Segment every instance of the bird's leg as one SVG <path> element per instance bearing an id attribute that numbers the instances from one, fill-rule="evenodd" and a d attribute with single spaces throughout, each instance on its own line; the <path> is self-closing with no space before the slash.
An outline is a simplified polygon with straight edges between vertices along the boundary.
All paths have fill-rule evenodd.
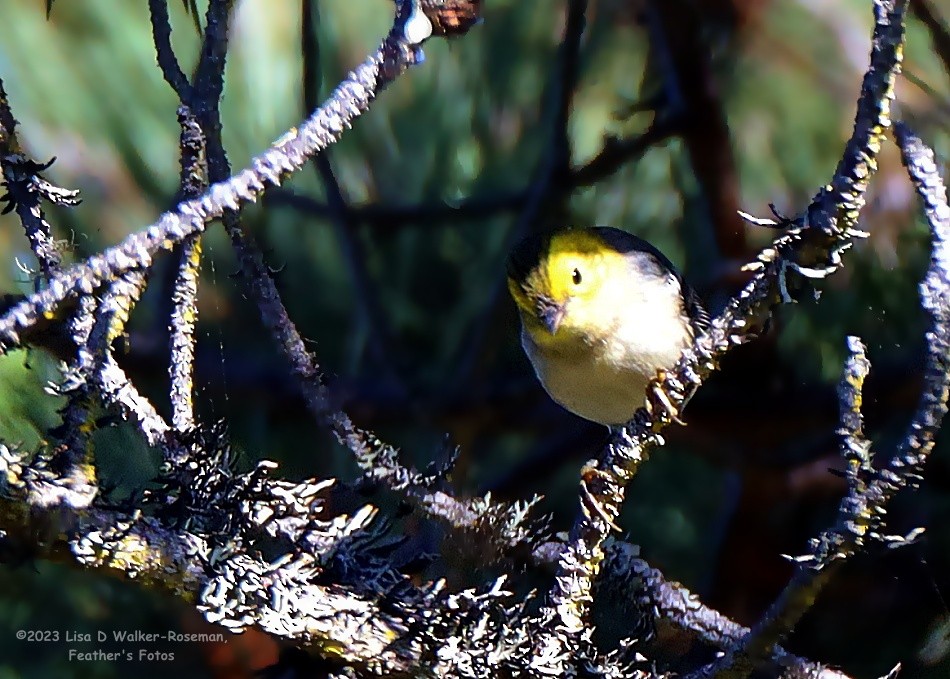
<path id="1" fill-rule="evenodd" d="M 672 402 L 663 387 L 668 373 L 664 370 L 658 370 L 656 379 L 652 380 L 649 384 L 647 389 L 646 408 L 649 414 L 653 416 L 655 412 L 675 423 L 686 427 L 686 423 L 679 417 L 681 409 Z"/>

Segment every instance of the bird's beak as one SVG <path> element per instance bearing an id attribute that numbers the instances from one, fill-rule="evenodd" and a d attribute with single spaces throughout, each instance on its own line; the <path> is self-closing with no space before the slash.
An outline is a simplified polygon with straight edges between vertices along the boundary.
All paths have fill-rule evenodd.
<path id="1" fill-rule="evenodd" d="M 556 333 L 564 318 L 566 305 L 565 303 L 557 304 L 548 299 L 544 299 L 538 302 L 538 316 L 547 330 L 553 335 Z"/>

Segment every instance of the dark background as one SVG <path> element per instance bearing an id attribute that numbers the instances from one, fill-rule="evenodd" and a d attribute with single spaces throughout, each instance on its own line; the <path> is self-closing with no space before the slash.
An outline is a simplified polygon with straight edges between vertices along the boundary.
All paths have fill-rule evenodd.
<path id="1" fill-rule="evenodd" d="M 320 176 L 308 167 L 244 214 L 244 223 L 265 249 L 290 312 L 333 381 L 334 393 L 356 422 L 401 447 L 407 459 L 420 468 L 440 454 L 444 434 L 462 453 L 453 481 L 460 492 L 520 500 L 540 492 L 560 531 L 574 518 L 578 468 L 606 439 L 605 431 L 559 410 L 542 392 L 518 346 L 515 312 L 503 289 L 505 252 L 517 234 L 562 223 L 617 225 L 652 241 L 678 263 L 714 312 L 746 280 L 739 270 L 774 234 L 741 224 L 733 211 L 797 213 L 831 176 L 848 134 L 870 46 L 871 3 L 860 0 L 673 0 L 667 3 L 591 0 L 567 128 L 571 168 L 551 163 L 558 138 L 558 53 L 566 4 L 549 0 L 484 0 L 484 22 L 463 38 L 426 44 L 427 62 L 398 80 L 329 154 L 351 210 L 343 221 L 329 218 Z M 864 338 L 873 367 L 867 388 L 868 428 L 881 455 L 888 454 L 909 419 L 918 395 L 924 325 L 915 292 L 926 263 L 928 235 L 894 145 L 887 143 L 862 218 L 871 238 L 858 244 L 843 271 L 820 286 L 820 298 L 782 309 L 767 337 L 735 353 L 686 410 L 687 427 L 677 429 L 631 485 L 621 524 L 651 563 L 739 622 L 752 623 L 785 583 L 791 570 L 781 554 L 803 554 L 806 540 L 832 520 L 844 482 L 828 470 L 837 467 L 835 386 L 848 333 Z M 82 190 L 82 206 L 47 213 L 73 260 L 99 251 L 155 220 L 177 189 L 176 99 L 156 66 L 146 2 L 56 2 L 49 20 L 40 0 L 6 0 L 0 8 L 0 70 L 26 148 L 37 160 L 58 159 L 46 176 L 61 185 Z M 889 512 L 891 533 L 926 527 L 924 538 L 904 550 L 860 556 L 837 577 L 787 645 L 794 652 L 841 666 L 856 677 L 877 677 L 901 660 L 907 677 L 950 677 L 950 458 L 942 441 L 919 491 L 901 495 Z M 93 651 L 97 644 L 32 644 L 15 640 L 15 630 L 209 629 L 185 606 L 127 583 L 44 563 L 25 563 L 0 569 L 0 677 L 160 675 L 241 676 L 274 658 L 274 643 L 252 632 L 222 645 L 170 645 L 174 663 L 70 663 L 65 648 Z M 206 235 L 197 374 L 199 408 L 205 420 L 225 419 L 246 464 L 263 457 L 278 460 L 286 477 L 357 475 L 350 458 L 310 416 L 235 277 L 236 261 L 219 226 Z M 223 103 L 224 141 L 236 169 L 303 117 L 300 2 L 237 1 Z M 944 163 L 950 152 L 948 5 L 914 1 L 895 113 L 911 123 Z M 374 48 L 390 25 L 390 4 L 384 0 L 325 0 L 319 3 L 319 62 L 306 69 L 323 96 Z M 42 391 L 58 375 L 54 358 L 36 349 L 0 358 L 0 440 L 36 447 L 61 405 Z M 162 413 L 167 413 L 167 322 L 170 260 L 164 258 L 133 318 L 124 367 Z M 116 426 L 95 436 L 104 479 L 126 493 L 154 474 L 158 460 L 130 430 Z M 0 219 L 0 284 L 5 292 L 29 292 L 32 283 L 15 262 L 36 266 L 18 222 L 11 214 Z M 173 42 L 183 63 L 194 64 L 199 37 L 181 2 L 172 1 Z M 606 137 L 633 140 L 653 125 L 669 131 L 637 155 L 604 148 Z M 943 59 L 920 18 L 927 7 L 943 17 Z M 532 190 L 543 191 L 536 210 L 524 198 Z"/>

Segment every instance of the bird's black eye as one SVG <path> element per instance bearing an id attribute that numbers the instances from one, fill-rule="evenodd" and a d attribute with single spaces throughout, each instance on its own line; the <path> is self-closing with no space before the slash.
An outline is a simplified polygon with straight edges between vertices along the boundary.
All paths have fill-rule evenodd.
<path id="1" fill-rule="evenodd" d="M 582 276 L 580 271 L 576 267 L 572 273 L 572 281 L 574 285 L 579 285 L 582 281 Z"/>

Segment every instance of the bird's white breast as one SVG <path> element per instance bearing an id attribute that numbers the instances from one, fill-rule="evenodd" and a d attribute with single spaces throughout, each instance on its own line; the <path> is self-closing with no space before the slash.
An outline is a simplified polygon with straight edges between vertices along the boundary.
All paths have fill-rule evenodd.
<path id="1" fill-rule="evenodd" d="M 522 331 L 522 345 L 540 381 L 552 399 L 570 411 L 586 419 L 608 425 L 623 424 L 630 420 L 637 409 L 644 405 L 647 384 L 657 376 L 657 370 L 670 368 L 676 363 L 683 349 L 691 340 L 691 333 L 681 314 L 681 307 L 678 303 L 679 285 L 675 280 L 658 289 L 633 300 L 628 290 L 627 297 L 631 304 L 616 315 L 615 325 L 598 340 L 577 338 L 554 348 L 536 344 L 527 331 Z"/>

